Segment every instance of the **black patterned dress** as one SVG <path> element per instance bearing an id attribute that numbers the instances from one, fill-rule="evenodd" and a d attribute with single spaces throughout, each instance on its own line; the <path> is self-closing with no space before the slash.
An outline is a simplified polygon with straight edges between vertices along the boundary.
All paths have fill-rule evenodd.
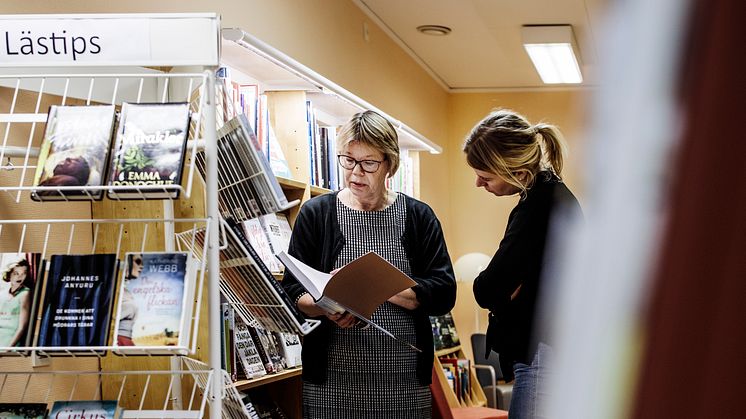
<path id="1" fill-rule="evenodd" d="M 428 386 L 419 385 L 416 375 L 416 352 L 373 328 L 362 329 L 357 327 L 345 329 L 334 326 L 328 353 L 327 381 L 321 385 L 303 382 L 304 418 L 311 419 L 365 419 L 369 418 L 394 419 L 422 419 L 431 417 L 431 394 Z M 336 203 L 339 224 L 346 243 L 333 267 L 338 268 L 373 250 L 405 273 L 411 275 L 409 262 L 401 241 L 405 231 L 406 213 L 405 198 L 400 193 L 393 204 L 380 211 L 358 211 L 345 206 L 338 198 Z M 394 334 L 415 343 L 415 327 L 413 318 L 407 310 L 386 301 L 372 316 L 373 320 Z"/>

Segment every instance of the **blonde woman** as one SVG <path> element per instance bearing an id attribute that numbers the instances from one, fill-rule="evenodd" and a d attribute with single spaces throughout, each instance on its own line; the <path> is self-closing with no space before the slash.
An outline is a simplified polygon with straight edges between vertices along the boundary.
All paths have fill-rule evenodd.
<path id="1" fill-rule="evenodd" d="M 497 110 L 488 115 L 474 127 L 468 135 L 463 149 L 466 155 L 466 161 L 476 174 L 476 186 L 498 197 L 519 195 L 519 201 L 509 216 L 507 228 L 496 252 L 486 269 L 475 279 L 473 287 L 475 299 L 480 306 L 491 311 L 487 335 L 487 356 L 491 349 L 498 353 L 502 370 L 509 382 L 515 374 L 510 411 L 510 419 L 544 417 L 540 411 L 546 378 L 551 372 L 552 351 L 545 336 L 535 326 L 535 308 L 541 280 L 547 280 L 543 271 L 546 239 L 551 220 L 560 214 L 572 217 L 580 216 L 580 207 L 574 195 L 561 180 L 564 147 L 560 132 L 556 127 L 546 124 L 531 124 L 524 116 L 509 110 Z"/>
<path id="2" fill-rule="evenodd" d="M 456 283 L 439 221 L 430 207 L 415 199 L 387 189 L 385 182 L 399 167 L 398 135 L 390 122 L 376 112 L 366 111 L 353 116 L 338 134 L 338 162 L 344 170 L 345 189 L 311 199 L 301 209 L 295 223 L 288 252 L 319 271 L 332 272 L 370 251 L 375 251 L 413 279 L 417 285 L 396 295 L 376 310 L 371 319 L 424 351 L 418 353 L 383 335 L 376 328 L 357 328 L 355 318 L 348 313 L 330 314 L 315 305 L 314 300 L 290 274 L 286 273 L 282 284 L 304 315 L 322 319 L 322 324 L 304 339 L 302 351 L 303 365 L 303 417 L 312 419 L 423 418 L 431 418 L 431 395 L 429 389 L 433 359 L 433 347 L 429 316 L 448 313 L 455 303 Z"/>

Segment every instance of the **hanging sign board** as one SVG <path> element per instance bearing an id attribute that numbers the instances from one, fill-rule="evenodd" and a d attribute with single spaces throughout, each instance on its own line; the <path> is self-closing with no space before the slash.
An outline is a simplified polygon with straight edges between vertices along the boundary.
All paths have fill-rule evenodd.
<path id="1" fill-rule="evenodd" d="M 0 66 L 11 67 L 56 66 L 179 66 L 184 65 L 217 66 L 219 58 L 220 19 L 217 14 L 113 14 L 51 15 L 0 15 Z"/>

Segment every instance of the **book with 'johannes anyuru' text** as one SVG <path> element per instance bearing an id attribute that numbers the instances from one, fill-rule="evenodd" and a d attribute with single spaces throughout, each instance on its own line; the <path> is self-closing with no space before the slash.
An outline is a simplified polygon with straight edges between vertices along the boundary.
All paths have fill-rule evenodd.
<path id="1" fill-rule="evenodd" d="M 42 306 L 42 317 L 37 346 L 42 347 L 77 347 L 106 346 L 111 317 L 113 293 L 116 282 L 117 260 L 115 254 L 94 254 L 92 255 L 53 255 L 50 260 L 49 271 L 44 287 L 44 302 Z"/>

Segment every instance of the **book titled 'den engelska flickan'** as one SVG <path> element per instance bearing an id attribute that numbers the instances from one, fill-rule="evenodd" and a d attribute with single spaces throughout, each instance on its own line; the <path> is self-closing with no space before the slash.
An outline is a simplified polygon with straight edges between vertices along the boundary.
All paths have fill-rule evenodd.
<path id="1" fill-rule="evenodd" d="M 132 186 L 134 189 L 113 189 L 108 192 L 108 196 L 113 199 L 178 198 L 179 189 L 174 186 L 180 185 L 187 141 L 190 115 L 189 103 L 168 103 L 146 104 L 122 103 L 121 119 L 118 127 L 112 152 L 112 160 L 108 185 L 113 186 Z M 151 188 L 160 186 L 164 188 Z"/>
<path id="2" fill-rule="evenodd" d="M 193 285 L 190 278 L 190 254 L 185 252 L 154 252 L 152 253 L 127 253 L 118 298 L 114 345 L 124 348 L 129 346 L 148 347 L 154 350 L 170 347 L 188 347 L 190 332 L 189 322 L 191 315 Z"/>

